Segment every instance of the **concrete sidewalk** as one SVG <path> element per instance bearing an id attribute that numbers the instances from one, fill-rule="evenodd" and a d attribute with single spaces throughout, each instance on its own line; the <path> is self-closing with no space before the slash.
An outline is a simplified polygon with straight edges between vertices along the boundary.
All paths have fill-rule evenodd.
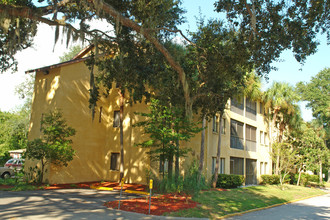
<path id="1" fill-rule="evenodd" d="M 99 191 L 91 189 L 62 189 L 60 190 L 42 190 L 32 191 L 12 192 L 0 191 L 0 219 L 22 219 L 26 220 L 31 219 L 88 219 L 96 220 L 101 219 L 184 219 L 186 218 L 181 218 L 157 216 L 153 216 L 135 213 L 116 210 L 106 208 L 103 204 L 107 201 L 119 200 L 119 191 Z M 123 199 L 140 197 L 139 195 L 127 194 L 123 193 Z"/>

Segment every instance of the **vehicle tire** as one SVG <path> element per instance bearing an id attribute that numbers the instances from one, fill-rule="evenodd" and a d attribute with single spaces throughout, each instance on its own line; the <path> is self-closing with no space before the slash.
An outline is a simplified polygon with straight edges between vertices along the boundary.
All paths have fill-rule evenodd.
<path id="1" fill-rule="evenodd" d="M 10 173 L 6 172 L 2 174 L 2 178 L 5 179 L 11 178 L 10 177 Z"/>

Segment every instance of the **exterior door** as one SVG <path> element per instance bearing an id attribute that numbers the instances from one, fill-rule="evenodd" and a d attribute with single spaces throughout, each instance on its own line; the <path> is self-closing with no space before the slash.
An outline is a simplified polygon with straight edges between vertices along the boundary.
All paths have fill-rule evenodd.
<path id="1" fill-rule="evenodd" d="M 250 159 L 246 159 L 246 185 L 253 185 L 257 184 L 257 160 Z"/>

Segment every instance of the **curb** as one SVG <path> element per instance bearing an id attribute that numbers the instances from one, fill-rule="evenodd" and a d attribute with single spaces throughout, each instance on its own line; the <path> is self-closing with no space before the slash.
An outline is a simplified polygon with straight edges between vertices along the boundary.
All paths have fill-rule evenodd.
<path id="1" fill-rule="evenodd" d="M 142 191 L 128 190 L 126 190 L 123 192 L 135 194 L 140 194 L 149 196 L 149 193 Z"/>
<path id="2" fill-rule="evenodd" d="M 93 186 L 89 187 L 92 189 L 101 190 L 109 191 L 113 191 L 113 188 L 106 187 L 102 187 Z"/>
<path id="3" fill-rule="evenodd" d="M 217 219 L 223 219 L 227 218 L 241 215 L 246 214 L 252 212 L 258 211 L 275 207 L 284 205 L 289 204 L 300 201 L 305 200 L 311 198 L 321 196 L 326 194 L 317 194 L 319 195 L 315 195 L 302 198 L 282 203 L 276 204 L 270 206 L 258 208 L 245 211 L 236 213 L 230 214 L 216 218 Z"/>

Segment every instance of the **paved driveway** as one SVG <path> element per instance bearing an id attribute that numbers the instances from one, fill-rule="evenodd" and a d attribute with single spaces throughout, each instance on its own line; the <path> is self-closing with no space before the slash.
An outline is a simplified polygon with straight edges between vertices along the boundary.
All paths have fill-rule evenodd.
<path id="1" fill-rule="evenodd" d="M 276 207 L 254 212 L 249 213 L 239 216 L 232 217 L 230 218 L 226 218 L 226 220 L 286 220 L 330 220 L 330 193 L 322 196 L 315 197 L 297 202 L 289 204 Z"/>
<path id="2" fill-rule="evenodd" d="M 174 219 L 176 218 L 166 217 L 151 216 L 128 212 L 126 212 L 109 209 L 103 206 L 104 202 L 109 201 L 118 200 L 119 196 L 119 191 L 100 191 L 89 189 L 67 189 L 65 190 L 42 190 L 34 191 L 10 192 L 0 191 L 0 219 L 22 219 L 26 220 L 31 219 L 86 219 L 90 220 L 107 219 Z M 129 198 L 137 197 L 137 195 L 125 194 L 125 198 L 131 197 Z"/>

